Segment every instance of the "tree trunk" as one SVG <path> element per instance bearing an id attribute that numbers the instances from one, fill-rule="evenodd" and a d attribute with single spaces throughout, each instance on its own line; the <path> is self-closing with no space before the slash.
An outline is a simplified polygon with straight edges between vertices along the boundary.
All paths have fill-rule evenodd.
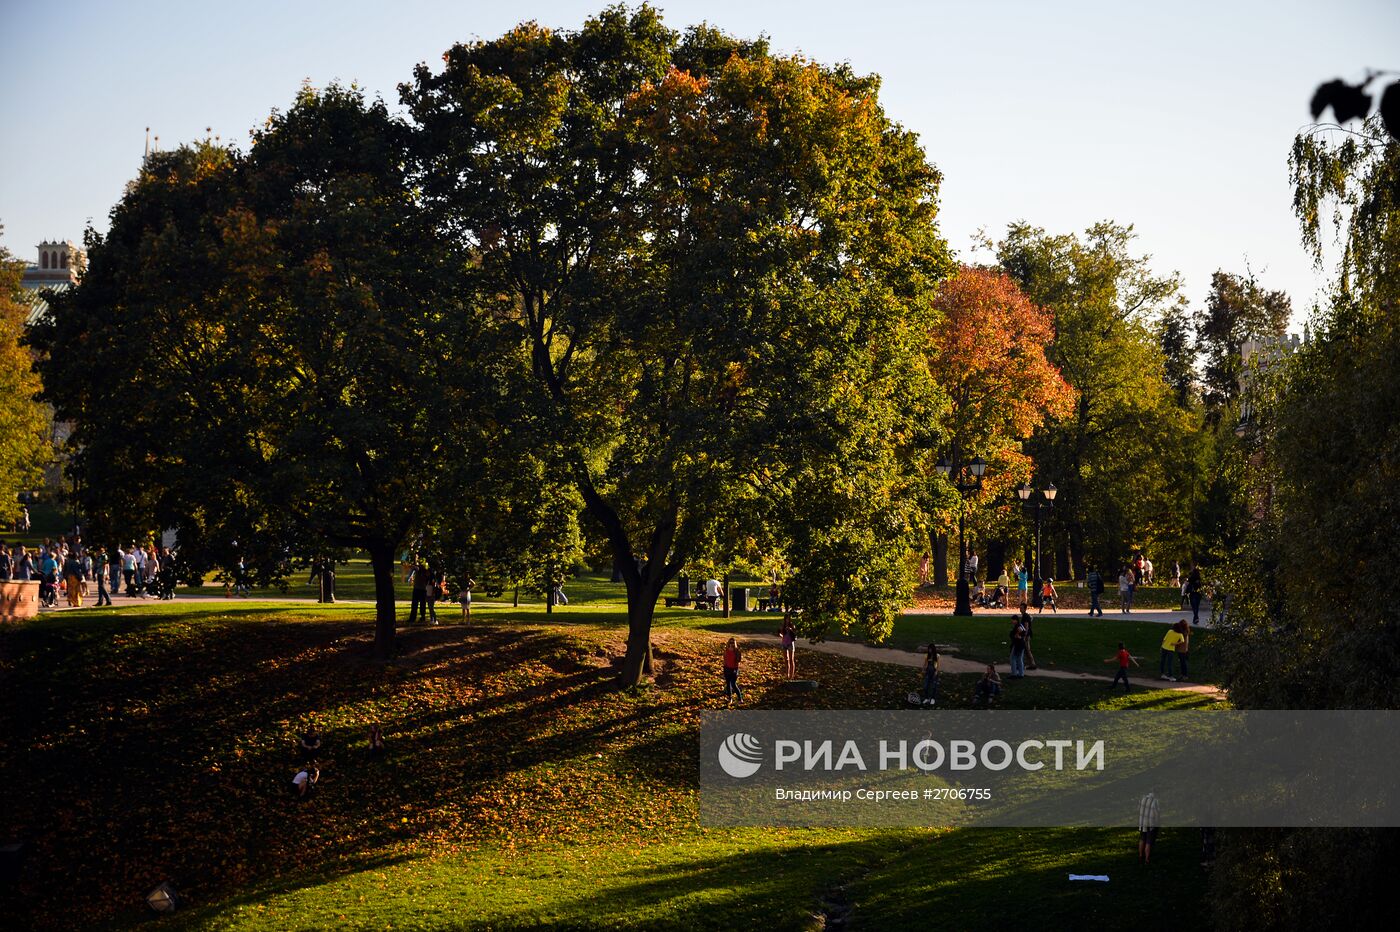
<path id="1" fill-rule="evenodd" d="M 1055 548 L 1056 578 L 1062 580 L 1071 578 L 1070 566 L 1071 562 L 1068 541 L 1062 537 Z"/>
<path id="2" fill-rule="evenodd" d="M 376 620 L 374 656 L 379 659 L 387 660 L 393 657 L 395 650 L 396 620 L 395 591 L 395 554 L 393 544 L 380 542 L 369 546 L 375 586 Z"/>
<path id="3" fill-rule="evenodd" d="M 987 542 L 987 563 L 983 577 L 988 581 L 998 579 L 1006 566 L 1006 544 L 1004 540 L 996 539 Z"/>
<path id="4" fill-rule="evenodd" d="M 933 582 L 936 587 L 947 587 L 949 582 L 947 559 L 948 539 L 946 534 L 931 534 L 934 560 L 934 577 Z"/>
<path id="5" fill-rule="evenodd" d="M 1071 565 L 1076 579 L 1083 579 L 1087 578 L 1086 556 L 1084 552 L 1082 533 L 1076 526 L 1072 526 L 1069 531 L 1069 546 Z M 1101 567 L 1101 571 L 1105 571 L 1107 567 Z"/>
<path id="6" fill-rule="evenodd" d="M 518 585 L 514 587 L 513 602 L 513 608 L 519 608 L 519 587 Z"/>
<path id="7" fill-rule="evenodd" d="M 729 574 L 727 570 L 723 577 L 723 615 L 726 619 L 731 617 L 730 580 Z"/>
<path id="8" fill-rule="evenodd" d="M 640 685 L 643 675 L 650 675 L 652 671 L 650 634 L 655 604 L 655 600 L 635 599 L 629 594 L 628 617 L 629 631 L 620 679 L 620 686 L 629 687 Z"/>

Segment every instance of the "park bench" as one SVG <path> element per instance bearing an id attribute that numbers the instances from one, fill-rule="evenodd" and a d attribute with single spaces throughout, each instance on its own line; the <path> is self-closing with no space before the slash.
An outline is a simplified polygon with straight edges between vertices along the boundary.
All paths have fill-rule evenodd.
<path id="1" fill-rule="evenodd" d="M 664 597 L 664 603 L 666 608 L 679 607 L 690 607 L 694 604 L 694 600 L 688 598 L 684 599 L 677 597 Z"/>

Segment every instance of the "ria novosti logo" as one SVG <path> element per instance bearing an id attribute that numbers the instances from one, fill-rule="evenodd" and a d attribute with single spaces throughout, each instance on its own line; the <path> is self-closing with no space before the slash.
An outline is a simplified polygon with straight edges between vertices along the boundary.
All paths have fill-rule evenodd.
<path id="1" fill-rule="evenodd" d="M 750 777 L 760 769 L 762 760 L 762 744 L 753 736 L 746 733 L 736 733 L 730 735 L 721 745 L 718 751 L 718 760 L 723 771 L 731 777 L 740 779 Z"/>

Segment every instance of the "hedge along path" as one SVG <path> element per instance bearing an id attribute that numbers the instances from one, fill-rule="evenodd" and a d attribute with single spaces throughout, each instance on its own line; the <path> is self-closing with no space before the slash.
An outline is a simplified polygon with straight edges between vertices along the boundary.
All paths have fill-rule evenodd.
<path id="1" fill-rule="evenodd" d="M 894 664 L 917 668 L 922 667 L 925 655 L 919 652 L 840 641 L 804 642 L 805 649 L 871 662 Z M 1140 686 L 1147 684 L 1153 689 L 1184 691 L 1222 699 L 1228 694 L 1215 685 L 1161 681 L 1142 675 L 1132 677 Z M 952 656 L 950 648 L 940 647 L 940 672 L 947 674 L 982 674 L 985 670 L 985 663 Z M 1026 670 L 1026 677 L 1042 677 L 1111 683 L 1113 677 L 1049 669 Z M 751 643 L 770 645 L 777 636 L 750 636 L 743 639 Z M 1010 667 L 1009 662 L 995 664 L 998 672 L 1009 673 Z"/>

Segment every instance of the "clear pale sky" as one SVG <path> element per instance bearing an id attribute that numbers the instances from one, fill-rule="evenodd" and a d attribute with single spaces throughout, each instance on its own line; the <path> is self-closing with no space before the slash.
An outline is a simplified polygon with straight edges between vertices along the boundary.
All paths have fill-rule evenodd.
<path id="1" fill-rule="evenodd" d="M 1166 3 L 998 0 L 943 2 L 752 0 L 666 0 L 657 3 L 672 29 L 705 20 L 737 36 L 769 35 L 776 49 L 883 75 L 882 102 L 893 118 L 919 133 L 930 159 L 944 172 L 942 230 L 959 254 L 969 257 L 973 233 L 1023 219 L 1056 232 L 1078 230 L 1103 217 L 1134 224 L 1157 269 L 1181 271 L 1192 306 L 1200 306 L 1213 270 L 1252 267 L 1266 286 L 1289 291 L 1299 312 L 1312 302 L 1322 281 L 1301 248 L 1290 204 L 1286 156 L 1294 134 L 1309 121 L 1306 105 L 1317 82 L 1335 77 L 1358 78 L 1366 67 L 1400 69 L 1400 4 L 1391 0 Z M 79 239 L 88 222 L 105 231 L 109 211 L 140 164 L 147 125 L 165 149 L 212 133 L 241 144 L 272 108 L 287 106 L 301 82 L 354 81 L 396 104 L 396 87 L 419 61 L 435 64 L 453 42 L 496 36 L 521 19 L 571 29 L 604 5 L 600 0 L 328 2 L 41 2 L 0 0 L 0 243 L 31 263 L 41 238 Z"/>

